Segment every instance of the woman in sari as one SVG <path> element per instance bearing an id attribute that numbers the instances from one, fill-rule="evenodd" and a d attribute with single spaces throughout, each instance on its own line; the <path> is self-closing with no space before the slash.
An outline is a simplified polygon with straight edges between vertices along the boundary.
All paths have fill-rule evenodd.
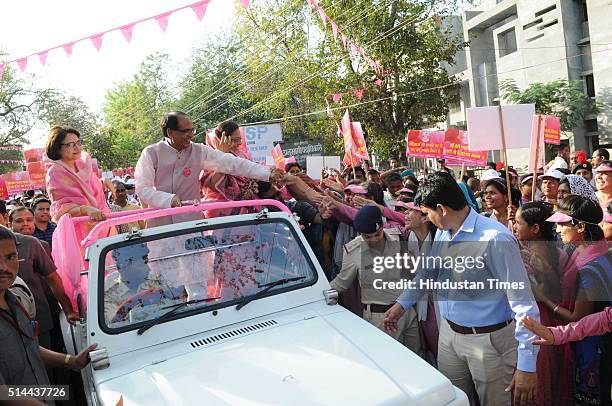
<path id="1" fill-rule="evenodd" d="M 548 295 L 539 285 L 531 286 L 536 300 L 550 310 L 555 318 L 563 324 L 577 321 L 609 305 L 609 295 L 594 294 L 599 288 L 610 287 L 601 282 L 612 275 L 612 254 L 609 253 L 602 229 L 597 225 L 602 221 L 603 213 L 598 204 L 590 199 L 575 195 L 569 195 L 559 202 L 558 211 L 546 221 L 557 223 L 557 231 L 564 242 L 575 247 L 561 277 L 561 300 L 558 301 Z M 609 394 L 609 376 L 605 370 L 606 362 L 602 355 L 610 353 L 610 340 L 600 336 L 586 338 L 575 343 L 573 361 L 575 374 L 574 379 L 574 400 L 580 404 L 607 404 L 602 402 Z"/>
<path id="2" fill-rule="evenodd" d="M 84 291 L 80 289 L 81 281 L 80 272 L 83 268 L 82 259 L 84 255 L 84 251 L 80 243 L 87 235 L 93 226 L 93 222 L 82 222 L 71 228 L 70 222 L 59 220 L 65 215 L 72 217 L 88 216 L 93 221 L 101 221 L 105 219 L 109 209 L 106 202 L 101 182 L 97 174 L 97 167 L 89 155 L 82 151 L 82 145 L 79 132 L 73 128 L 62 126 L 54 126 L 50 131 L 46 147 L 46 155 L 52 161 L 47 165 L 46 186 L 51 203 L 50 212 L 52 220 L 59 225 L 53 237 L 53 258 L 63 278 L 66 292 L 74 302 L 77 293 Z M 74 245 L 78 246 L 81 250 L 79 259 L 75 256 Z"/>
<path id="3" fill-rule="evenodd" d="M 55 126 L 50 131 L 46 149 L 47 158 L 54 161 L 47 166 L 46 187 L 52 204 L 50 210 L 52 220 L 56 222 L 66 213 L 73 217 L 88 216 L 94 221 L 101 221 L 106 219 L 105 214 L 109 212 L 100 180 L 97 175 L 97 167 L 89 155 L 82 151 L 82 145 L 79 132 L 72 128 L 61 126 Z"/>
<path id="4" fill-rule="evenodd" d="M 257 181 L 239 176 L 234 176 L 211 170 L 203 170 L 200 178 L 204 200 L 211 201 L 257 200 Z M 210 147 L 226 153 L 230 153 L 239 158 L 251 159 L 246 149 L 246 145 L 243 145 L 242 138 L 238 124 L 232 121 L 225 121 L 217 126 L 214 131 L 214 135 L 207 137 L 207 143 Z M 219 216 L 241 214 L 248 212 L 247 208 L 235 208 L 237 209 L 209 210 L 204 213 L 207 218 Z"/>
<path id="5" fill-rule="evenodd" d="M 546 296 L 550 298 L 560 298 L 560 275 L 567 266 L 568 258 L 564 251 L 555 243 L 554 224 L 546 221 L 552 214 L 552 209 L 545 202 L 529 202 L 522 205 L 516 213 L 514 224 L 514 234 L 519 242 L 521 249 L 521 253 L 527 272 L 534 283 L 540 284 L 540 289 L 544 291 Z M 536 371 L 555 371 L 555 374 L 545 373 L 537 374 L 537 390 L 535 404 L 540 405 L 565 405 L 572 404 L 573 399 L 573 354 L 571 346 L 569 344 L 562 346 L 541 348 L 537 357 Z M 542 303 L 538 302 L 541 323 L 546 326 L 556 326 L 560 324 L 554 316 L 552 311 Z"/>

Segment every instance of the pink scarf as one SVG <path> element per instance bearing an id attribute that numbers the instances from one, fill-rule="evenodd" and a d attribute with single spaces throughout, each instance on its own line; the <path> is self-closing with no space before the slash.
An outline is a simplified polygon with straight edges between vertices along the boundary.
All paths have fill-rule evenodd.
<path id="1" fill-rule="evenodd" d="M 56 223 L 60 217 L 74 207 L 85 205 L 97 208 L 108 214 L 109 210 L 105 200 L 102 186 L 100 180 L 97 175 L 97 168 L 91 158 L 87 153 L 83 152 L 81 158 L 75 162 L 79 172 L 76 172 L 62 161 L 60 160 L 53 161 L 47 165 L 47 171 L 46 184 L 48 193 L 52 204 L 50 209 L 52 218 Z"/>
<path id="2" fill-rule="evenodd" d="M 254 200 L 258 199 L 257 181 L 243 177 L 229 175 L 225 175 L 218 180 L 214 185 L 210 185 L 210 181 L 215 172 L 211 170 L 203 170 L 200 176 L 204 200 L 209 201 L 224 201 L 247 200 Z M 245 208 L 240 209 L 228 209 L 209 211 L 204 212 L 206 218 L 236 214 L 243 214 L 249 211 Z M 242 147 L 237 150 L 229 152 L 240 158 L 251 159 L 250 155 Z M 215 135 L 207 136 L 207 144 L 212 148 L 216 149 L 220 140 Z"/>

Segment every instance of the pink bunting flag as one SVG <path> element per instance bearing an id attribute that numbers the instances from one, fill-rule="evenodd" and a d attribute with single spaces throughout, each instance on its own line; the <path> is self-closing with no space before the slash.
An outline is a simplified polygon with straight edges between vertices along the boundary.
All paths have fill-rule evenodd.
<path id="1" fill-rule="evenodd" d="M 64 45 L 63 44 L 63 48 L 69 58 L 72 55 L 74 43 L 69 43 Z"/>
<path id="2" fill-rule="evenodd" d="M 169 18 L 171 13 L 166 13 L 159 16 L 155 17 L 155 19 L 163 32 L 167 32 L 166 31 L 168 24 Z"/>
<path id="3" fill-rule="evenodd" d="M 322 21 L 323 27 L 324 29 L 326 26 L 326 21 L 328 18 L 326 14 L 322 8 L 317 6 L 317 10 L 320 16 Z"/>
<path id="4" fill-rule="evenodd" d="M 363 88 L 358 88 L 360 89 L 355 90 L 354 95 L 355 93 L 356 98 L 360 100 L 363 98 L 364 90 Z"/>
<path id="5" fill-rule="evenodd" d="M 333 36 L 335 41 L 337 40 L 338 32 L 338 26 L 332 21 L 330 24 L 332 28 Z"/>
<path id="6" fill-rule="evenodd" d="M 341 37 L 344 49 L 346 50 L 347 46 L 347 36 L 343 33 L 342 32 Z"/>
<path id="7" fill-rule="evenodd" d="M 208 3 L 208 1 L 192 5 L 191 7 L 199 21 L 203 21 L 202 20 L 205 15 Z"/>
<path id="8" fill-rule="evenodd" d="M 0 82 L 3 78 L 5 68 L 5 64 L 0 64 Z"/>
<path id="9" fill-rule="evenodd" d="M 122 34 L 129 44 L 132 38 L 133 30 L 135 24 L 133 23 L 128 25 L 127 25 L 120 28 L 120 30 Z"/>
<path id="10" fill-rule="evenodd" d="M 44 51 L 39 53 L 38 54 L 41 65 L 45 66 L 47 59 L 48 51 Z"/>
<path id="11" fill-rule="evenodd" d="M 103 35 L 105 34 L 101 33 L 103 34 L 98 34 L 94 36 L 90 37 L 90 39 L 92 42 L 97 51 L 100 51 L 102 45 Z"/>
<path id="12" fill-rule="evenodd" d="M 338 93 L 334 93 L 333 96 L 333 101 L 336 103 L 338 103 L 340 100 L 342 96 L 342 94 Z"/>
<path id="13" fill-rule="evenodd" d="M 358 54 L 358 51 L 356 46 L 351 40 L 350 45 L 351 51 L 356 54 L 357 52 Z"/>
<path id="14" fill-rule="evenodd" d="M 27 57 L 23 57 L 25 58 L 21 58 L 16 61 L 22 73 L 26 69 L 27 63 Z"/>
<path id="15" fill-rule="evenodd" d="M 379 87 L 382 86 L 382 82 L 383 83 L 381 79 L 376 79 L 374 83 L 375 83 L 375 85 Z"/>
<path id="16" fill-rule="evenodd" d="M 248 0 L 241 0 L 241 2 L 242 6 L 246 9 L 248 9 L 250 4 L 249 5 L 250 1 Z"/>

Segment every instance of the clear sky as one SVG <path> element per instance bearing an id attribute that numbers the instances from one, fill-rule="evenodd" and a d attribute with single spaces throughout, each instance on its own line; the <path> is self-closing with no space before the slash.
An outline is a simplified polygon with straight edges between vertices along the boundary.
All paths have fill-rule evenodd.
<path id="1" fill-rule="evenodd" d="M 105 92 L 117 82 L 128 79 L 137 72 L 139 65 L 146 56 L 158 50 L 170 54 L 173 69 L 179 75 L 184 74 L 188 59 L 193 49 L 213 37 L 222 29 L 229 29 L 233 20 L 234 8 L 240 6 L 236 0 L 211 0 L 204 18 L 201 23 L 190 8 L 174 13 L 170 18 L 167 30 L 164 34 L 154 20 L 139 24 L 134 28 L 131 43 L 127 43 L 119 30 L 105 35 L 100 53 L 96 50 L 89 40 L 75 44 L 72 55 L 69 59 L 62 48 L 49 53 L 46 65 L 42 67 L 37 56 L 29 58 L 27 70 L 21 75 L 35 74 L 40 87 L 54 87 L 83 98 L 94 111 L 99 111 L 103 101 Z M 196 2 L 195 0 L 3 0 L 0 18 L 0 50 L 8 54 L 7 59 L 13 59 L 87 36 Z M 35 128 L 29 136 L 32 146 L 43 146 L 47 128 Z"/>

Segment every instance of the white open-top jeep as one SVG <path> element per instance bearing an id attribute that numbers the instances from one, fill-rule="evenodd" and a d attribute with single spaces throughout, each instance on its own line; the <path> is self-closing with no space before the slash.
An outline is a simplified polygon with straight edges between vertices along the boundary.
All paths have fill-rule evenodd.
<path id="1" fill-rule="evenodd" d="M 78 296 L 82 322 L 72 326 L 62 320 L 65 341 L 69 352 L 74 354 L 94 342 L 99 346 L 91 355 L 91 363 L 81 371 L 87 403 L 94 405 L 229 405 L 374 405 L 468 405 L 467 397 L 439 372 L 388 335 L 336 304 L 336 297 L 296 221 L 288 210 L 278 202 L 267 201 L 216 203 L 174 209 L 150 210 L 108 219 L 95 227 L 84 241 L 86 256 L 83 287 L 72 290 Z M 277 206 L 280 211 L 213 218 L 168 225 L 102 238 L 95 236 L 117 224 L 136 220 L 216 208 L 254 205 Z M 79 280 L 73 276 L 63 275 L 65 279 Z"/>

